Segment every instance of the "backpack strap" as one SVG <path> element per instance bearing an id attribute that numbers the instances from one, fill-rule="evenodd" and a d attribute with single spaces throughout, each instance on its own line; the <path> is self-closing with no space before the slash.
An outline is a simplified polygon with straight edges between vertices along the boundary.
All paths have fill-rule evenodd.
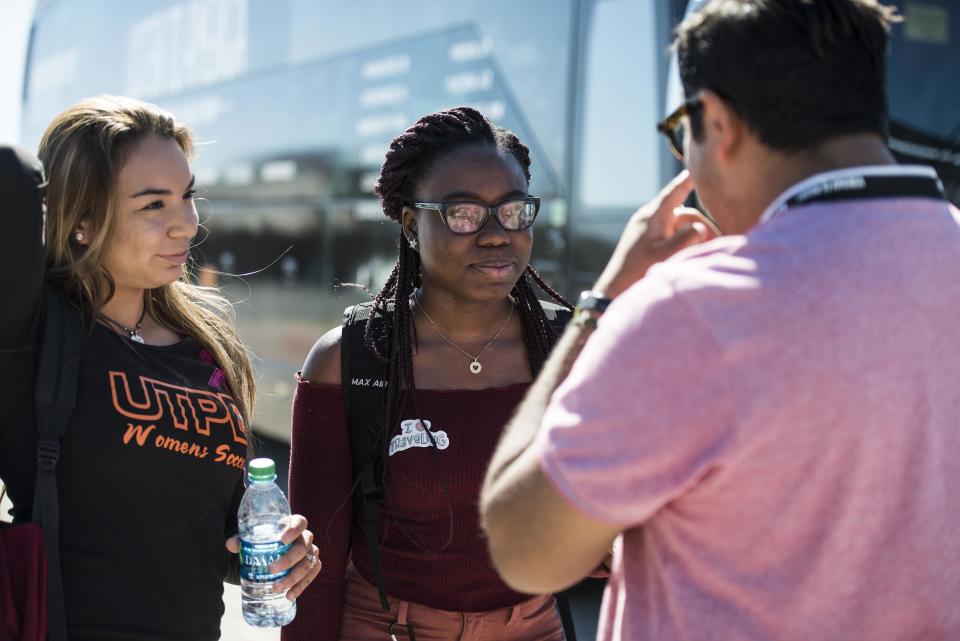
<path id="1" fill-rule="evenodd" d="M 541 300 L 540 305 L 552 327 L 556 330 L 558 334 L 562 334 L 566 326 L 572 317 L 572 311 L 564 307 L 557 304 Z"/>
<path id="2" fill-rule="evenodd" d="M 341 337 L 341 379 L 350 440 L 353 473 L 359 484 L 354 496 L 355 506 L 363 517 L 367 546 L 370 552 L 373 578 L 378 589 L 381 608 L 388 612 L 390 607 L 385 589 L 379 545 L 380 506 L 383 495 L 382 479 L 383 461 L 382 449 L 383 437 L 381 414 L 385 398 L 387 366 L 376 358 L 364 345 L 366 323 L 374 309 L 372 301 L 348 308 L 344 314 Z M 374 318 L 374 335 L 379 337 L 384 328 L 385 318 L 379 316 Z"/>
<path id="3" fill-rule="evenodd" d="M 66 433 L 76 401 L 82 324 L 78 314 L 51 286 L 44 286 L 43 332 L 38 365 L 35 398 L 39 436 L 37 450 L 37 471 L 32 520 L 42 527 L 48 560 L 47 583 L 48 637 L 50 641 L 67 641 L 66 619 L 59 549 L 59 507 L 56 472 L 61 440 Z"/>

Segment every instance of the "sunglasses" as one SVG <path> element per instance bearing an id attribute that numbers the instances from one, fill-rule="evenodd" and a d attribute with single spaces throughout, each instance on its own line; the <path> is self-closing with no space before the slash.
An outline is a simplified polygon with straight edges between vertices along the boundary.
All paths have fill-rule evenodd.
<path id="1" fill-rule="evenodd" d="M 527 197 L 507 200 L 492 206 L 474 202 L 455 202 L 443 203 L 415 202 L 412 206 L 421 209 L 438 211 L 447 228 L 454 234 L 473 234 L 483 228 L 492 214 L 505 231 L 521 231 L 531 227 L 539 211 L 540 198 L 529 196 Z"/>
<path id="2" fill-rule="evenodd" d="M 688 117 L 701 108 L 703 103 L 699 97 L 695 97 L 686 101 L 682 104 L 662 121 L 657 124 L 657 130 L 666 137 L 670 148 L 673 153 L 678 159 L 682 161 L 684 156 L 683 146 L 684 130 L 686 123 L 685 117 Z"/>

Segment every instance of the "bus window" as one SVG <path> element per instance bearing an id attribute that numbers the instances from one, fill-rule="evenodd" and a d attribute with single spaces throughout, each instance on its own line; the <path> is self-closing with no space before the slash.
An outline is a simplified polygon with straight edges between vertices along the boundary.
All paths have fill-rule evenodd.
<path id="1" fill-rule="evenodd" d="M 259 432 L 285 440 L 289 428 L 290 378 L 316 337 L 339 322 L 344 306 L 367 298 L 362 290 L 334 288 L 335 282 L 355 282 L 377 290 L 393 266 L 399 228 L 385 221 L 373 190 L 389 141 L 423 114 L 461 104 L 477 107 L 496 122 L 515 131 L 531 150 L 532 192 L 544 200 L 544 212 L 535 229 L 534 265 L 564 292 L 562 261 L 572 140 L 569 134 L 571 61 L 577 46 L 579 9 L 593 0 L 459 0 L 455 2 L 372 0 L 355 3 L 329 0 L 59 0 L 37 4 L 24 94 L 22 140 L 34 147 L 50 119 L 73 102 L 90 95 L 116 93 L 147 99 L 173 112 L 194 129 L 201 144 L 193 166 L 200 190 L 204 229 L 193 255 L 203 282 L 220 285 L 231 299 L 245 301 L 238 308 L 238 329 L 256 354 L 260 390 L 255 426 Z"/>
<path id="2" fill-rule="evenodd" d="M 577 93 L 576 144 L 573 154 L 574 172 L 569 181 L 572 185 L 567 237 L 568 241 L 564 262 L 566 291 L 586 289 L 594 282 L 613 248 L 630 213 L 655 193 L 676 168 L 676 164 L 659 138 L 655 126 L 662 117 L 671 14 L 677 10 L 673 4 L 640 2 L 629 0 L 597 0 L 583 5 L 579 53 L 581 71 Z"/>
<path id="3" fill-rule="evenodd" d="M 577 160 L 579 187 L 579 201 L 585 213 L 601 208 L 633 208 L 656 193 L 661 184 L 662 143 L 654 126 L 661 117 L 661 68 L 667 59 L 665 51 L 658 46 L 657 19 L 654 3 L 640 3 L 629 0 L 603 0 L 595 4 L 590 20 L 584 66 L 582 140 Z"/>
<path id="4" fill-rule="evenodd" d="M 956 81 L 960 71 L 960 8 L 954 0 L 909 0 L 898 5 L 905 20 L 895 27 L 891 47 L 892 53 L 889 61 L 887 86 L 890 114 L 890 146 L 901 162 L 914 162 L 933 165 L 943 181 L 949 198 L 956 204 L 960 203 L 960 89 Z"/>
<path id="5" fill-rule="evenodd" d="M 438 107 L 427 109 L 421 87 L 407 85 L 408 94 L 389 90 L 406 79 L 429 80 L 441 86 L 446 95 L 439 107 L 474 104 L 476 94 L 494 80 L 492 74 L 508 79 L 509 90 L 524 113 L 524 126 L 530 130 L 545 157 L 533 159 L 540 163 L 550 162 L 552 172 L 565 173 L 566 136 L 562 133 L 566 117 L 566 71 L 571 50 L 570 35 L 574 9 L 578 3 L 568 0 L 517 2 L 513 0 L 460 0 L 438 4 L 435 0 L 368 0 L 361 2 L 290 0 L 290 28 L 289 63 L 294 63 L 367 49 L 374 50 L 434 39 L 437 33 L 458 31 L 471 34 L 421 60 L 385 59 L 364 68 L 364 81 L 383 90 L 383 94 L 370 96 L 370 102 L 404 107 L 408 125 L 417 115 Z M 503 125 L 500 103 L 480 104 L 489 115 Z M 343 25 L 361 26 L 346 30 Z"/>

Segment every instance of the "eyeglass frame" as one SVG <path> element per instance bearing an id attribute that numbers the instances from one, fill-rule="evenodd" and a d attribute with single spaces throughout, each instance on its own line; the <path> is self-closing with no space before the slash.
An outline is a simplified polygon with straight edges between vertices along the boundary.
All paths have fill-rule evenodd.
<path id="1" fill-rule="evenodd" d="M 691 98 L 685 101 L 675 110 L 656 125 L 657 131 L 664 135 L 667 139 L 668 145 L 671 151 L 677 159 L 682 161 L 684 158 L 683 141 L 677 134 L 676 129 L 684 117 L 688 117 L 703 107 L 703 103 L 699 95 Z"/>
<path id="2" fill-rule="evenodd" d="M 508 198 L 491 206 L 484 203 L 473 201 L 427 202 L 413 202 L 412 206 L 416 208 L 438 212 L 446 227 L 451 233 L 458 235 L 470 235 L 478 233 L 484 228 L 492 215 L 499 225 L 507 232 L 524 231 L 531 228 L 539 213 L 541 202 L 540 197 L 530 196 L 516 198 Z M 466 204 L 483 207 L 486 211 L 476 230 L 468 232 L 458 232 L 451 229 L 447 217 L 446 209 L 452 206 Z M 496 212 L 503 205 L 518 201 L 533 202 L 535 207 L 533 217 L 528 225 L 514 229 L 506 229 Z"/>

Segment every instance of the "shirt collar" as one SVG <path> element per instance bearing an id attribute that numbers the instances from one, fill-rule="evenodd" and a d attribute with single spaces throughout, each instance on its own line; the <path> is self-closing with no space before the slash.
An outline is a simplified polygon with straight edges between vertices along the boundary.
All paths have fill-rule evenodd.
<path id="1" fill-rule="evenodd" d="M 791 197 L 817 184 L 853 177 L 876 176 L 928 176 L 937 180 L 937 174 L 932 167 L 921 165 L 871 165 L 848 167 L 841 169 L 815 174 L 791 186 L 777 197 L 765 210 L 759 220 L 758 224 L 762 224 L 777 216 L 785 210 L 785 205 Z"/>

